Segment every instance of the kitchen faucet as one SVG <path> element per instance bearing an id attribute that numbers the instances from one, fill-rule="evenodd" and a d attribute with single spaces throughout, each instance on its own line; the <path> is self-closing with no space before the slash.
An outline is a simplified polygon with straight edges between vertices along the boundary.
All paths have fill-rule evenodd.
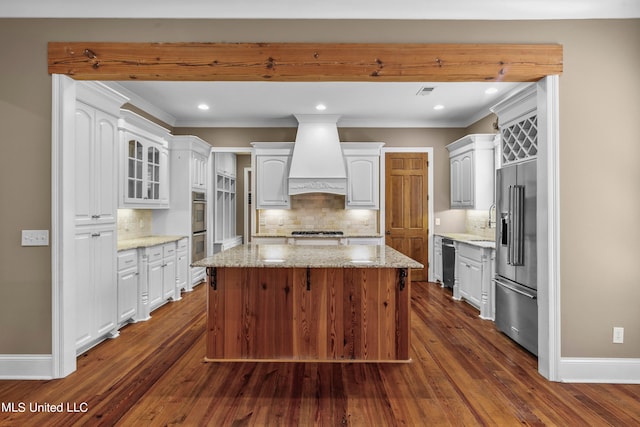
<path id="1" fill-rule="evenodd" d="M 495 225 L 498 223 L 494 220 L 492 222 L 492 209 L 494 212 L 494 218 L 495 216 L 496 205 L 494 202 L 490 207 L 488 211 L 489 217 L 488 222 L 488 226 L 489 228 L 493 228 L 492 224 Z"/>

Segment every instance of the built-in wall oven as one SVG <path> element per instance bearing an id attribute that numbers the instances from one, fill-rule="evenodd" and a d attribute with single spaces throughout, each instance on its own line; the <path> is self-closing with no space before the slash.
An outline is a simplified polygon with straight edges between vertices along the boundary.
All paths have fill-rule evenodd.
<path id="1" fill-rule="evenodd" d="M 203 192 L 194 192 L 192 194 L 192 262 L 198 261 L 206 257 L 206 234 L 207 230 L 206 213 L 206 194 Z"/>

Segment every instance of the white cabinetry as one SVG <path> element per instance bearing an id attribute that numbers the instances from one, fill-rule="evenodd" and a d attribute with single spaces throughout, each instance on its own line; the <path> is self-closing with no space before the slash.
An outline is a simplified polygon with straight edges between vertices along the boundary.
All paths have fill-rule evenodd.
<path id="1" fill-rule="evenodd" d="M 158 210 L 153 213 L 153 230 L 159 234 L 185 236 L 189 236 L 186 244 L 187 256 L 186 262 L 189 266 L 192 262 L 191 244 L 192 240 L 192 191 L 204 192 L 209 197 L 208 191 L 210 187 L 209 180 L 211 175 L 208 171 L 211 164 L 211 145 L 198 137 L 187 135 L 180 135 L 171 137 L 169 154 L 170 158 L 170 171 L 171 179 L 170 183 L 171 205 L 170 209 Z M 186 274 L 186 287 L 180 288 L 190 292 L 195 284 L 201 282 L 204 277 L 204 268 L 188 268 Z M 213 205 L 209 199 L 206 205 L 209 210 Z M 175 300 L 180 298 L 180 291 L 176 290 Z M 213 227 L 209 226 L 207 232 L 211 235 Z"/>
<path id="2" fill-rule="evenodd" d="M 255 199 L 256 209 L 290 209 L 290 197 L 288 194 L 288 180 L 293 143 L 251 143 L 254 147 L 254 157 L 253 161 L 255 173 Z"/>
<path id="3" fill-rule="evenodd" d="M 138 269 L 138 250 L 132 249 L 118 252 L 117 260 L 118 268 L 118 305 L 118 325 L 121 326 L 135 318 L 137 313 L 138 283 L 139 272 Z"/>
<path id="4" fill-rule="evenodd" d="M 75 118 L 75 147 L 74 168 L 76 176 L 75 185 L 75 226 L 96 225 L 116 222 L 117 204 L 117 191 L 115 181 L 117 166 L 116 158 L 117 154 L 117 127 L 116 118 L 100 110 L 82 102 L 78 101 L 76 105 Z"/>
<path id="5" fill-rule="evenodd" d="M 120 106 L 127 100 L 98 82 L 77 82 L 74 122 L 74 162 L 70 168 L 74 175 L 74 192 L 72 196 L 74 217 L 74 253 L 73 264 L 75 268 L 73 278 L 77 284 L 75 298 L 75 326 L 76 352 L 80 354 L 109 336 L 117 337 L 117 277 L 116 254 L 117 171 L 117 116 Z"/>
<path id="6" fill-rule="evenodd" d="M 120 165 L 121 187 L 120 208 L 169 208 L 169 165 L 168 142 L 170 135 L 166 129 L 128 110 L 121 110 L 121 118 L 119 122 L 120 134 L 121 157 Z"/>
<path id="7" fill-rule="evenodd" d="M 242 238 L 236 232 L 236 154 L 228 152 L 214 152 L 215 163 L 214 176 L 214 253 L 231 248 L 242 243 Z"/>
<path id="8" fill-rule="evenodd" d="M 434 236 L 434 240 L 433 273 L 433 281 L 443 284 L 443 270 L 442 247 L 442 236 Z"/>
<path id="9" fill-rule="evenodd" d="M 494 285 L 492 281 L 495 259 L 495 250 L 490 247 L 485 247 L 454 241 L 456 249 L 456 259 L 455 264 L 453 298 L 458 300 L 463 299 L 480 310 L 480 317 L 486 319 L 494 319 L 495 314 L 494 303 Z"/>
<path id="10" fill-rule="evenodd" d="M 99 342 L 107 335 L 113 337 L 117 336 L 117 285 L 115 256 L 116 252 L 116 233 L 113 227 L 107 225 L 102 227 L 86 227 L 81 230 L 77 230 L 75 234 L 75 276 L 78 283 L 76 297 L 76 352 L 80 354 Z"/>
<path id="11" fill-rule="evenodd" d="M 499 157 L 500 163 L 497 167 L 533 159 L 537 157 L 538 148 L 537 97 L 537 88 L 534 84 L 515 95 L 499 103 L 490 109 L 498 116 L 501 135 L 500 153 Z"/>
<path id="12" fill-rule="evenodd" d="M 345 161 L 347 176 L 347 183 L 346 208 L 367 209 L 379 209 L 379 197 L 380 179 L 379 175 L 380 165 L 380 150 L 384 143 L 342 143 L 341 145 Z"/>
<path id="13" fill-rule="evenodd" d="M 451 208 L 488 210 L 494 202 L 494 178 L 495 174 L 494 161 L 494 144 L 495 134 L 472 134 L 464 137 L 446 146 L 450 155 L 450 176 Z"/>
<path id="14" fill-rule="evenodd" d="M 148 303 L 145 310 L 149 313 L 165 303 L 168 300 L 174 298 L 176 290 L 176 242 L 153 246 L 144 249 L 144 257 L 146 260 L 146 273 L 145 282 L 142 287 L 143 293 L 141 300 Z"/>
<path id="15" fill-rule="evenodd" d="M 176 293 L 174 297 L 174 300 L 180 299 L 180 292 L 183 290 L 187 290 L 189 278 L 189 264 L 190 266 L 188 246 L 189 246 L 187 237 L 177 242 L 176 263 Z"/>

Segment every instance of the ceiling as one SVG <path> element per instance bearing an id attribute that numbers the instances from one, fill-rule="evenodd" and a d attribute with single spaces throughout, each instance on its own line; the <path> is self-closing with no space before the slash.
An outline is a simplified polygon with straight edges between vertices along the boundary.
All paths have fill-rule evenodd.
<path id="1" fill-rule="evenodd" d="M 132 104 L 174 127 L 288 127 L 297 125 L 294 114 L 331 114 L 340 116 L 339 127 L 466 127 L 489 114 L 489 108 L 510 93 L 525 87 L 528 83 L 431 83 L 301 82 L 136 82 L 127 81 L 107 84 L 130 98 Z M 200 103 L 206 103 L 210 108 L 205 111 L 197 109 Z M 323 111 L 318 111 L 315 106 L 321 102 L 327 108 Z M 491 87 L 497 91 L 492 94 L 485 93 Z M 440 104 L 443 109 L 433 109 Z"/>
<path id="2" fill-rule="evenodd" d="M 321 102 L 328 106 L 324 113 L 341 115 L 339 126 L 414 127 L 466 127 L 489 113 L 489 107 L 506 94 L 517 89 L 517 85 L 509 83 L 347 83 L 203 82 L 120 82 L 115 87 L 130 97 L 133 104 L 173 126 L 179 127 L 242 126 L 289 126 L 297 124 L 293 115 L 314 113 L 316 103 Z M 302 2 L 298 0 L 181 0 L 154 0 L 152 8 L 146 0 L 112 0 L 105 2 L 78 0 L 23 0 L 2 3 L 0 17 L 17 18 L 144 18 L 253 19 L 384 19 L 423 20 L 456 19 L 495 20 L 640 18 L 640 0 L 395 0 L 391 8 L 388 0 L 331 0 Z M 422 86 L 435 86 L 434 90 L 427 96 L 416 96 Z M 201 111 L 196 108 L 203 101 L 210 105 L 209 111 Z M 490 85 L 499 90 L 491 96 L 484 92 Z M 445 106 L 441 111 L 432 109 L 437 104 Z"/>
<path id="3" fill-rule="evenodd" d="M 477 19 L 481 20 L 524 19 L 579 19 L 640 18 L 640 2 L 636 0 L 420 0 L 362 0 L 269 0 L 154 0 L 151 8 L 148 0 L 121 0 L 99 1 L 75 0 L 21 0 L 17 1 L 3 1 L 0 10 L 0 17 L 41 18 L 171 18 L 220 19 L 431 19 Z"/>

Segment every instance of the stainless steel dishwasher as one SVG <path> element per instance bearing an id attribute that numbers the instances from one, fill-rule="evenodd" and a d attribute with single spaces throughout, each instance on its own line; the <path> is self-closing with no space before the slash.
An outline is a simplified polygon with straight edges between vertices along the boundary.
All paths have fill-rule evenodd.
<path id="1" fill-rule="evenodd" d="M 444 286 L 453 289 L 454 283 L 455 255 L 455 247 L 452 239 L 444 238 L 442 240 L 442 252 L 443 274 L 443 282 Z"/>

